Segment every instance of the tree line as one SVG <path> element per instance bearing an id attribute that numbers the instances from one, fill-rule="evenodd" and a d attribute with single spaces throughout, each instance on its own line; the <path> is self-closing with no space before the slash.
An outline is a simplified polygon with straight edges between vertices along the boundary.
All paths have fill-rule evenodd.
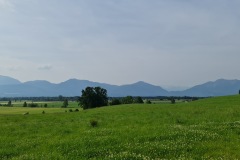
<path id="1" fill-rule="evenodd" d="M 106 89 L 99 87 L 86 87 L 83 91 L 82 89 L 82 94 L 81 96 L 67 97 L 60 95 L 57 97 L 11 97 L 13 98 L 6 97 L 0 98 L 0 101 L 8 101 L 8 104 L 4 106 L 12 106 L 12 101 L 23 101 L 23 100 L 35 102 L 44 101 L 62 101 L 63 103 L 64 104 L 60 107 L 66 108 L 68 105 L 68 101 L 77 101 L 80 107 L 84 108 L 82 109 L 87 109 L 111 105 L 130 104 L 137 103 L 139 104 L 144 103 L 143 98 L 146 99 L 146 103 L 151 103 L 150 99 L 152 100 L 157 99 L 164 100 L 166 99 L 171 101 L 171 103 L 175 103 L 175 99 L 178 100 L 183 99 L 181 100 L 191 101 L 199 99 L 199 97 L 168 97 L 164 96 L 158 97 L 142 97 L 138 96 L 136 97 L 130 96 L 122 97 L 118 97 L 112 98 L 114 97 L 108 97 Z M 37 107 L 39 106 L 35 103 L 31 103 L 27 104 L 28 103 L 24 102 L 22 107 Z M 47 104 L 45 104 L 44 107 L 47 107 Z"/>

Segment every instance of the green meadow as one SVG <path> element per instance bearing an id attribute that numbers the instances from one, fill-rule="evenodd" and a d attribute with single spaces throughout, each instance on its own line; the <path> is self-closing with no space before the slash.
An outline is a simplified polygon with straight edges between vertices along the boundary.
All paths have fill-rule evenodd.
<path id="1" fill-rule="evenodd" d="M 194 102 L 170 104 L 166 103 L 146 104 L 137 104 L 113 106 L 104 107 L 76 112 L 65 112 L 66 108 L 55 107 L 41 108 L 9 107 L 0 107 L 0 159 L 18 160 L 47 159 L 101 159 L 105 160 L 112 159 L 140 160 L 165 159 L 240 159 L 240 96 L 232 96 L 202 99 Z M 89 122 L 93 120 L 98 123 L 94 128 Z M 29 111 L 29 115 L 22 114 Z M 77 104 L 73 104 L 72 107 L 77 107 Z M 45 114 L 41 114 L 44 109 Z"/>

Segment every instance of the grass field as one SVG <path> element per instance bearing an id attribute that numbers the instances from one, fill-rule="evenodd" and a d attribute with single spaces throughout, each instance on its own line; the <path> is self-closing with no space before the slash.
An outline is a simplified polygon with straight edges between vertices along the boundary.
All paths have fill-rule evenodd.
<path id="1" fill-rule="evenodd" d="M 62 113 L 66 111 L 68 111 L 68 109 L 66 108 L 37 108 L 21 107 L 0 107 L 0 115 L 10 115 L 23 114 L 28 112 L 30 114 L 40 114 L 44 111 L 46 113 Z"/>
<path id="2" fill-rule="evenodd" d="M 240 96 L 230 96 L 228 97 L 220 97 L 200 100 L 189 103 L 163 104 L 121 105 L 122 106 L 105 107 L 77 112 L 70 113 L 58 108 L 46 108 L 46 114 L 42 114 L 36 110 L 34 114 L 22 115 L 19 107 L 13 108 L 0 107 L 0 159 L 63 159 L 144 159 L 148 160 L 153 159 L 240 159 Z M 89 122 L 95 119 L 98 123 L 97 127 L 92 127 Z M 14 109 L 18 111 L 13 113 Z"/>

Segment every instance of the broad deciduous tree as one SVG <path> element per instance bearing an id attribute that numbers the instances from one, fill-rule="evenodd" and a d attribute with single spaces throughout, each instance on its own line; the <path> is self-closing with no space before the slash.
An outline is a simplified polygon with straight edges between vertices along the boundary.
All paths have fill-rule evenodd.
<path id="1" fill-rule="evenodd" d="M 107 90 L 100 87 L 88 87 L 84 90 L 82 90 L 82 95 L 79 100 L 79 105 L 84 109 L 96 108 L 97 107 L 106 106 L 108 103 Z"/>
<path id="2" fill-rule="evenodd" d="M 132 96 L 127 96 L 123 98 L 122 99 L 122 104 L 131 104 L 135 101 L 134 100 Z"/>
<path id="3" fill-rule="evenodd" d="M 143 99 L 139 96 L 134 99 L 134 103 L 144 103 Z"/>
<path id="4" fill-rule="evenodd" d="M 68 99 L 64 99 L 62 108 L 67 108 L 68 104 Z"/>

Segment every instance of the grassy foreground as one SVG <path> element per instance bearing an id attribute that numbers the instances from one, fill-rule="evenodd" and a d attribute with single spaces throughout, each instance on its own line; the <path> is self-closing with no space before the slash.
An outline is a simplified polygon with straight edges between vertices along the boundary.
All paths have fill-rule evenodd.
<path id="1" fill-rule="evenodd" d="M 110 107 L 106 107 L 95 109 L 69 113 L 60 112 L 41 114 L 28 114 L 30 115 L 14 114 L 2 114 L 3 108 L 0 108 L 0 159 L 86 159 L 162 159 L 240 159 L 240 96 L 231 96 L 229 97 L 221 97 L 196 101 L 191 103 L 179 104 L 125 105 Z M 91 127 L 89 120 L 94 120 L 98 121 L 98 127 Z"/>

